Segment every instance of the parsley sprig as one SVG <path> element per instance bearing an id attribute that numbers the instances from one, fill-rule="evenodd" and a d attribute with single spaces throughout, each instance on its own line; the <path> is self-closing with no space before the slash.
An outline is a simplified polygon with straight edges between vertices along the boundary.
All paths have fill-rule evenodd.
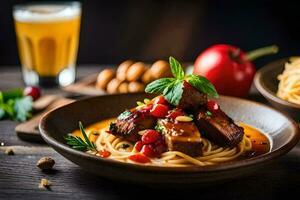
<path id="1" fill-rule="evenodd" d="M 80 131 L 83 136 L 84 140 L 81 137 L 69 135 L 66 137 L 65 138 L 67 144 L 73 148 L 77 150 L 84 151 L 90 150 L 92 151 L 96 151 L 97 153 L 97 149 L 95 144 L 89 140 L 89 139 L 81 122 L 79 122 L 79 127 Z"/>
<path id="2" fill-rule="evenodd" d="M 154 81 L 147 85 L 145 92 L 149 93 L 153 93 L 162 94 L 168 101 L 170 103 L 176 107 L 179 103 L 182 96 L 183 90 L 183 85 L 184 81 L 186 81 L 192 86 L 201 92 L 205 93 L 206 94 L 211 97 L 218 97 L 218 94 L 215 88 L 211 82 L 204 77 L 196 75 L 190 74 L 192 75 L 185 75 L 185 74 L 181 65 L 175 58 L 171 57 L 170 56 L 169 61 L 169 62 L 172 74 L 173 74 L 174 78 L 162 78 Z"/>

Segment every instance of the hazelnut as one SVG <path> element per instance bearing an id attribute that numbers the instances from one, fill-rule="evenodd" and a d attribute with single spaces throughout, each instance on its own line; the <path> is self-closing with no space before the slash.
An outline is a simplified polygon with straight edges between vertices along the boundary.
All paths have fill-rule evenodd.
<path id="1" fill-rule="evenodd" d="M 118 91 L 119 86 L 121 83 L 121 81 L 115 78 L 113 79 L 108 83 L 107 88 L 107 92 L 110 93 L 117 93 Z"/>
<path id="2" fill-rule="evenodd" d="M 105 90 L 106 88 L 108 83 L 113 79 L 115 75 L 115 71 L 111 69 L 105 69 L 101 72 L 100 72 L 97 78 L 96 84 L 96 88 Z"/>
<path id="3" fill-rule="evenodd" d="M 145 85 L 143 83 L 137 82 L 130 82 L 128 85 L 128 90 L 130 93 L 143 92 L 145 88 Z"/>
<path id="4" fill-rule="evenodd" d="M 124 81 L 126 79 L 126 75 L 127 71 L 129 68 L 134 62 L 131 60 L 127 60 L 123 62 L 119 65 L 119 66 L 117 70 L 116 77 L 118 79 L 121 81 Z"/>
<path id="5" fill-rule="evenodd" d="M 118 89 L 120 93 L 128 93 L 128 82 L 125 82 L 121 83 Z"/>
<path id="6" fill-rule="evenodd" d="M 53 159 L 49 157 L 42 157 L 37 163 L 37 167 L 38 167 L 43 170 L 48 170 L 52 169 L 55 163 L 54 159 Z"/>
<path id="7" fill-rule="evenodd" d="M 171 70 L 169 65 L 166 61 L 160 60 L 157 61 L 151 66 L 150 71 L 151 69 L 151 74 L 154 79 L 158 79 L 164 77 L 168 77 L 172 76 Z"/>
<path id="8" fill-rule="evenodd" d="M 135 63 L 129 67 L 129 68 L 126 74 L 127 81 L 135 81 L 139 80 L 142 76 L 144 72 L 146 69 L 146 67 L 144 63 L 140 62 L 137 62 Z"/>
<path id="9" fill-rule="evenodd" d="M 144 84 L 146 84 L 150 83 L 153 79 L 151 72 L 151 70 L 149 69 L 147 69 L 142 76 L 142 78 L 141 79 Z"/>
<path id="10" fill-rule="evenodd" d="M 44 188 L 49 189 L 51 185 L 51 182 L 47 179 L 42 178 L 39 184 L 39 188 L 42 189 Z"/>

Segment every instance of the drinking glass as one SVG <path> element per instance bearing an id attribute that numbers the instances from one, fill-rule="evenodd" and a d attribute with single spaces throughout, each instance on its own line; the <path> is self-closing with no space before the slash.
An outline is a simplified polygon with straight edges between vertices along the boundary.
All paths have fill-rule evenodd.
<path id="1" fill-rule="evenodd" d="M 80 29 L 81 13 L 81 4 L 78 2 L 54 2 L 50 3 L 36 3 L 17 5 L 13 7 L 13 15 L 17 40 L 20 61 L 22 66 L 22 73 L 25 84 L 30 85 L 51 86 L 55 85 L 64 86 L 71 84 L 75 81 L 75 67 L 77 56 Z"/>

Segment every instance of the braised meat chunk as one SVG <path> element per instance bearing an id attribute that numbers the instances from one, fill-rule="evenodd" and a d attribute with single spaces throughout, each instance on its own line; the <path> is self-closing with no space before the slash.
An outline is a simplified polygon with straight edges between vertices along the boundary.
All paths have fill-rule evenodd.
<path id="1" fill-rule="evenodd" d="M 164 135 L 165 141 L 169 151 L 179 151 L 183 153 L 187 154 L 191 156 L 198 156 L 202 155 L 202 147 L 203 145 L 200 134 L 197 127 L 196 126 L 193 122 L 179 122 L 174 120 L 166 119 L 160 119 L 157 124 L 161 127 L 163 135 Z"/>
<path id="2" fill-rule="evenodd" d="M 240 141 L 241 143 L 244 133 L 244 132 L 243 128 L 235 124 L 233 120 L 223 112 L 220 108 L 216 111 L 212 113 L 208 111 L 204 108 L 201 108 L 196 114 L 196 123 L 199 129 L 199 130 L 203 130 L 203 134 L 209 139 L 213 142 L 222 146 L 224 146 L 224 145 L 233 147 L 236 146 Z"/>
<path id="3" fill-rule="evenodd" d="M 179 103 L 178 107 L 183 109 L 186 110 L 195 110 L 199 108 L 199 107 L 207 102 L 207 94 L 201 92 L 193 87 L 188 83 L 185 81 L 184 80 L 183 87 L 183 91 L 181 99 Z"/>
<path id="4" fill-rule="evenodd" d="M 135 142 L 139 140 L 141 136 L 138 133 L 139 131 L 147 129 L 153 129 L 155 126 L 156 122 L 156 118 L 155 118 L 150 115 L 150 111 L 147 109 L 139 109 L 141 110 L 127 111 L 126 111 L 119 115 L 116 122 L 111 124 L 109 129 L 112 134 L 118 136 L 122 137 L 127 140 L 131 142 Z"/>

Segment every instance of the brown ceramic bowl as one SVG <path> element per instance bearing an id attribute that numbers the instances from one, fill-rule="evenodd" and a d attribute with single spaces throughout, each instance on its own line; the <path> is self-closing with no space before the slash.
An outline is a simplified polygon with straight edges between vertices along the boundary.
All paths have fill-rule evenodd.
<path id="1" fill-rule="evenodd" d="M 256 87 L 259 91 L 275 108 L 280 110 L 288 114 L 296 120 L 300 120 L 300 105 L 295 104 L 284 100 L 276 96 L 276 94 L 278 87 L 279 82 L 277 78 L 278 75 L 282 73 L 284 69 L 284 64 L 290 59 L 286 58 L 271 63 L 258 70 L 255 76 L 254 81 Z"/>
<path id="2" fill-rule="evenodd" d="M 168 167 L 146 166 L 120 162 L 99 157 L 75 150 L 66 145 L 64 140 L 64 136 L 78 128 L 78 121 L 82 121 L 86 126 L 104 119 L 116 116 L 126 108 L 134 107 L 136 101 L 145 98 L 145 94 L 122 94 L 116 95 L 94 97 L 72 103 L 54 110 L 43 117 L 40 123 L 40 129 L 43 139 L 59 153 L 84 169 L 90 172 L 103 177 L 120 181 L 139 183 L 148 185 L 173 186 L 203 185 L 214 184 L 226 180 L 247 175 L 257 170 L 267 162 L 286 153 L 294 147 L 299 139 L 298 125 L 293 120 L 281 113 L 267 106 L 257 103 L 232 97 L 221 96 L 217 101 L 225 112 L 235 120 L 247 123 L 263 131 L 270 138 L 272 147 L 269 153 L 254 158 L 243 160 L 230 162 L 212 166 L 204 167 L 192 166 L 194 167 Z"/>

